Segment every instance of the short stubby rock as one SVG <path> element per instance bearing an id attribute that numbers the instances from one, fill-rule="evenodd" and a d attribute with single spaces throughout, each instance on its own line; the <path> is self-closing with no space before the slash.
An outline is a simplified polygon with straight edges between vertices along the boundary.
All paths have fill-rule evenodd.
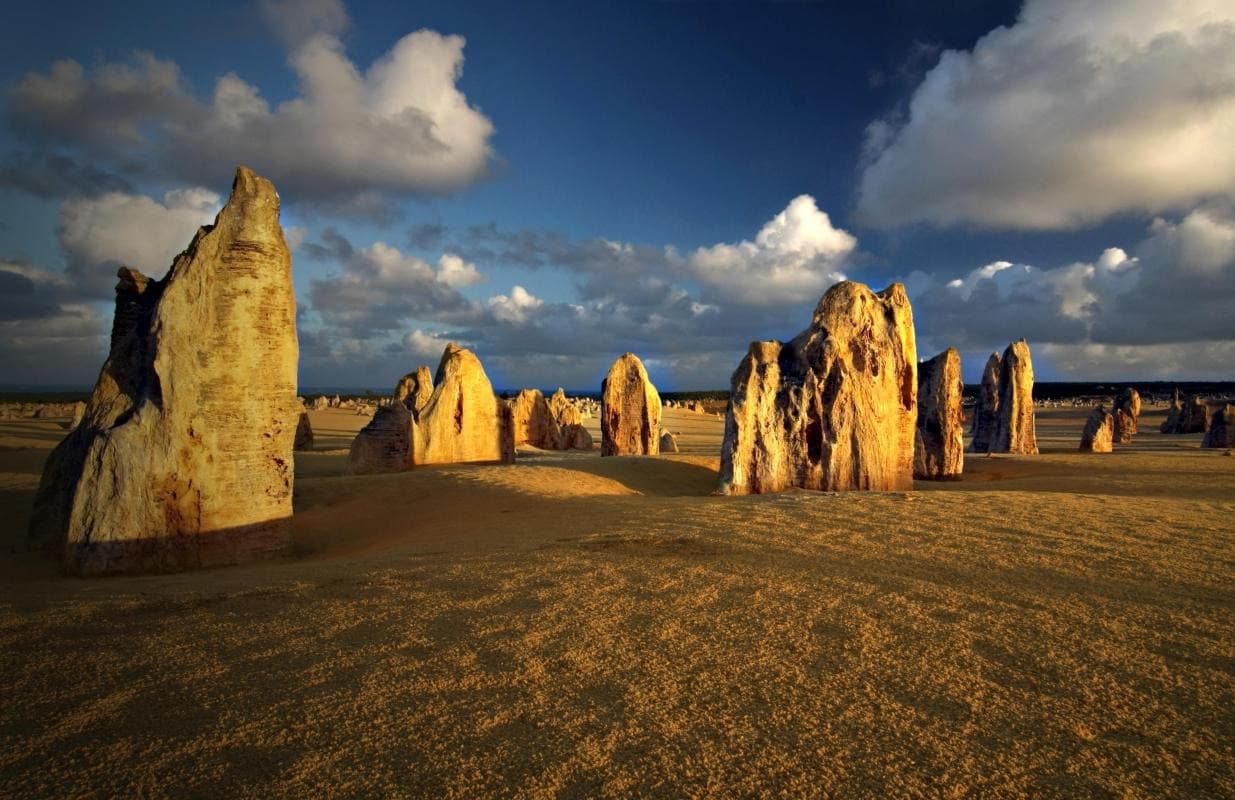
<path id="1" fill-rule="evenodd" d="M 926 480 L 945 480 L 959 478 L 963 471 L 964 445 L 961 403 L 964 388 L 961 376 L 961 362 L 959 353 L 954 347 L 918 365 L 918 403 L 914 466 L 914 478 Z"/>
<path id="2" fill-rule="evenodd" d="M 545 450 L 562 450 L 563 446 L 561 429 L 549 404 L 539 389 L 522 389 L 513 401 L 515 445 L 526 444 Z"/>
<path id="3" fill-rule="evenodd" d="M 679 450 L 676 438 L 670 431 L 662 431 L 659 441 L 659 449 L 660 453 L 678 453 Z"/>
<path id="4" fill-rule="evenodd" d="M 1212 412 L 1208 429 L 1202 441 L 1202 447 L 1223 449 L 1235 447 L 1235 404 L 1226 403 Z"/>
<path id="5" fill-rule="evenodd" d="M 914 446 L 917 412 L 917 357 L 911 307 L 902 284 L 893 284 L 879 294 L 858 283 L 845 281 L 830 287 L 819 303 L 809 327 L 790 342 L 755 341 L 733 375 L 721 455 L 720 492 L 726 494 L 769 493 L 796 487 L 819 490 L 912 490 Z"/>
<path id="6" fill-rule="evenodd" d="M 1113 440 L 1114 418 L 1103 406 L 1098 406 L 1087 419 L 1082 432 L 1079 448 L 1080 452 L 1106 453 L 1113 452 Z"/>
<path id="7" fill-rule="evenodd" d="M 591 451 L 594 447 L 594 442 L 590 433 L 582 424 L 576 423 L 562 426 L 563 444 L 564 449 L 570 450 Z"/>
<path id="8" fill-rule="evenodd" d="M 654 455 L 658 453 L 661 412 L 661 402 L 657 390 L 651 382 L 641 361 L 632 353 L 627 352 L 615 361 L 602 384 L 601 419 L 601 456 L 637 455 Z"/>
<path id="9" fill-rule="evenodd" d="M 401 401 L 378 407 L 373 417 L 358 433 L 351 443 L 348 461 L 349 471 L 355 474 L 363 474 L 393 472 L 405 470 L 411 467 L 410 453 L 412 413 Z"/>
<path id="10" fill-rule="evenodd" d="M 308 412 L 302 407 L 300 411 L 294 441 L 294 449 L 298 451 L 305 451 L 312 450 L 314 446 L 314 436 Z"/>
<path id="11" fill-rule="evenodd" d="M 166 571 L 233 563 L 285 553 L 290 549 L 294 467 L 293 447 L 301 407 L 296 398 L 298 348 L 290 255 L 279 220 L 279 197 L 271 183 L 243 167 L 237 169 L 229 199 L 212 224 L 201 228 L 161 281 L 127 268 L 120 269 L 110 350 L 79 425 L 49 454 L 30 523 L 32 540 L 61 552 L 69 572 L 86 575 L 120 572 Z"/>

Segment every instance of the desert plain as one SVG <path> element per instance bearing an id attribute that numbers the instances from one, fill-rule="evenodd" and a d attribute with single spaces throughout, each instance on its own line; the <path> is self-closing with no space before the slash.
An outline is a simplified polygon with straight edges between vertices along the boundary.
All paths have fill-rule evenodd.
<path id="1" fill-rule="evenodd" d="M 311 412 L 316 450 L 296 453 L 294 556 L 271 562 L 188 573 L 95 579 L 64 577 L 59 562 L 26 546 L 25 531 L 44 459 L 65 432 L 59 420 L 0 421 L 0 795 L 52 797 L 853 797 L 1235 797 L 1235 457 L 1199 447 L 1200 437 L 1157 434 L 1165 409 L 1148 407 L 1133 443 L 1101 456 L 1075 452 L 1086 408 L 1038 408 L 1039 456 L 967 455 L 963 481 L 916 483 L 912 492 L 715 496 L 723 418 L 668 408 L 663 425 L 678 435 L 679 455 L 610 458 L 521 447 L 514 465 L 432 467 L 385 475 L 347 475 L 347 447 L 368 417 L 337 408 Z"/>

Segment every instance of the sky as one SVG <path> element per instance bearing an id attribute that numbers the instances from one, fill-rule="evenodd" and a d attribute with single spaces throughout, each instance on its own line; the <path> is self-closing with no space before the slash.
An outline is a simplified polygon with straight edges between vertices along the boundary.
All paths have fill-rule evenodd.
<path id="1" fill-rule="evenodd" d="M 158 277 L 225 200 L 235 166 L 244 163 L 276 183 L 298 299 L 301 387 L 388 388 L 419 364 L 435 365 L 448 340 L 474 348 L 496 386 L 595 390 L 615 357 L 635 351 L 661 390 L 723 389 L 752 339 L 788 339 L 806 327 L 822 293 L 837 280 L 905 284 L 913 304 L 919 358 L 956 346 L 967 381 L 978 381 L 987 355 L 1022 337 L 1030 341 L 1038 380 L 1235 380 L 1235 0 L 1097 0 L 801 2 L 526 3 L 227 0 L 217 3 L 25 4 L 6 11 L 5 47 L 0 48 L 0 385 L 89 386 L 105 358 L 118 265 Z"/>

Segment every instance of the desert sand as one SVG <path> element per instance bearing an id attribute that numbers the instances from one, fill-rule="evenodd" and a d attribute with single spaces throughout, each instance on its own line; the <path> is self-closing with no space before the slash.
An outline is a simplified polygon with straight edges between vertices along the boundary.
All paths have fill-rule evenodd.
<path id="1" fill-rule="evenodd" d="M 1088 409 L 1038 410 L 1039 456 L 967 456 L 962 482 L 916 483 L 913 492 L 715 497 L 722 419 L 669 408 L 663 424 L 678 435 L 681 455 L 613 458 L 523 448 L 515 465 L 432 467 L 395 475 L 347 476 L 347 445 L 368 417 L 338 410 L 312 412 L 316 451 L 296 454 L 294 557 L 268 563 L 182 574 L 96 579 L 63 578 L 57 562 L 24 546 L 29 509 L 44 457 L 65 430 L 50 420 L 0 421 L 0 795 L 19 797 L 741 797 L 1235 797 L 1235 458 L 1198 448 L 1200 435 L 1158 435 L 1161 408 L 1146 410 L 1135 442 L 1103 456 L 1075 452 Z"/>

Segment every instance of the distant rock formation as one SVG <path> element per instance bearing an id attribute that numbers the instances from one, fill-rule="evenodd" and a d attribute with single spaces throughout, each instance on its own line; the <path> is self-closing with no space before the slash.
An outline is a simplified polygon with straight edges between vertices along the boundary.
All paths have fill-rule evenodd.
<path id="1" fill-rule="evenodd" d="M 294 450 L 299 451 L 303 451 L 312 450 L 314 445 L 314 436 L 308 413 L 301 405 L 299 412 L 299 417 L 294 439 Z"/>
<path id="2" fill-rule="evenodd" d="M 676 438 L 670 431 L 662 431 L 659 440 L 659 453 L 678 453 L 679 451 Z"/>
<path id="3" fill-rule="evenodd" d="M 1138 430 L 1141 407 L 1141 398 L 1136 389 L 1128 387 L 1123 389 L 1117 394 L 1113 405 L 1112 416 L 1114 423 L 1114 429 L 1113 438 L 1116 443 L 1127 444 L 1131 442 L 1133 436 Z"/>
<path id="4" fill-rule="evenodd" d="M 661 412 L 661 403 L 658 392 L 651 382 L 641 361 L 632 353 L 627 352 L 615 361 L 602 384 L 601 419 L 601 456 L 637 455 L 654 455 L 658 453 Z"/>
<path id="5" fill-rule="evenodd" d="M 1181 395 L 1176 387 L 1166 420 L 1160 426 L 1160 431 L 1165 434 L 1186 434 L 1203 433 L 1207 431 L 1210 423 L 1210 417 L 1207 403 L 1197 395 L 1190 395 L 1181 401 Z"/>
<path id="6" fill-rule="evenodd" d="M 1035 411 L 1032 396 L 1034 377 L 1030 351 L 1026 341 L 1022 339 L 1009 345 L 1001 358 L 999 381 L 999 405 L 989 451 L 995 453 L 1037 454 Z"/>
<path id="7" fill-rule="evenodd" d="M 323 395 L 316 398 L 315 399 L 312 405 L 313 410 L 318 411 L 322 411 L 328 409 L 330 406 L 330 400 L 325 396 Z"/>
<path id="8" fill-rule="evenodd" d="M 563 439 L 560 427 L 550 406 L 539 389 L 522 389 L 515 398 L 513 404 L 515 445 L 526 444 L 545 450 L 563 450 Z"/>
<path id="9" fill-rule="evenodd" d="M 720 491 L 725 494 L 770 493 L 797 487 L 819 490 L 911 490 L 917 410 L 917 358 L 911 307 L 903 286 L 895 283 L 877 294 L 860 283 L 845 281 L 830 287 L 817 306 L 810 326 L 789 343 L 773 341 L 754 342 L 732 377 L 721 457 Z"/>
<path id="10" fill-rule="evenodd" d="M 1219 448 L 1223 449 L 1235 447 L 1235 405 L 1226 403 L 1214 410 L 1210 418 L 1210 423 L 1201 444 L 1202 448 Z"/>
<path id="11" fill-rule="evenodd" d="M 985 365 L 975 406 L 971 429 L 971 437 L 970 452 L 979 453 L 989 452 L 993 439 L 999 410 L 1001 359 L 999 353 L 992 353 Z"/>
<path id="12" fill-rule="evenodd" d="M 53 450 L 46 464 L 31 521 L 32 539 L 61 551 L 68 571 L 86 575 L 131 571 L 165 571 L 232 563 L 283 553 L 289 548 L 294 466 L 292 454 L 299 412 L 295 394 L 298 352 L 290 256 L 279 222 L 279 198 L 271 183 L 243 167 L 237 170 L 229 199 L 212 226 L 201 228 L 161 281 L 127 268 L 120 269 L 110 350 L 79 426 Z"/>
<path id="13" fill-rule="evenodd" d="M 928 480 L 943 480 L 959 478 L 963 471 L 964 447 L 961 402 L 964 387 L 961 377 L 961 362 L 959 352 L 954 348 L 949 348 L 937 356 L 918 365 L 918 402 L 914 465 L 914 478 Z"/>
<path id="14" fill-rule="evenodd" d="M 1098 406 L 1089 416 L 1083 429 L 1079 447 L 1080 452 L 1106 453 L 1113 452 L 1113 440 L 1114 418 L 1103 406 Z"/>
<path id="15" fill-rule="evenodd" d="M 428 367 L 422 365 L 414 372 L 406 374 L 401 378 L 396 386 L 393 398 L 395 402 L 401 403 L 409 410 L 417 414 L 424 408 L 432 394 L 433 388 L 432 376 Z"/>

